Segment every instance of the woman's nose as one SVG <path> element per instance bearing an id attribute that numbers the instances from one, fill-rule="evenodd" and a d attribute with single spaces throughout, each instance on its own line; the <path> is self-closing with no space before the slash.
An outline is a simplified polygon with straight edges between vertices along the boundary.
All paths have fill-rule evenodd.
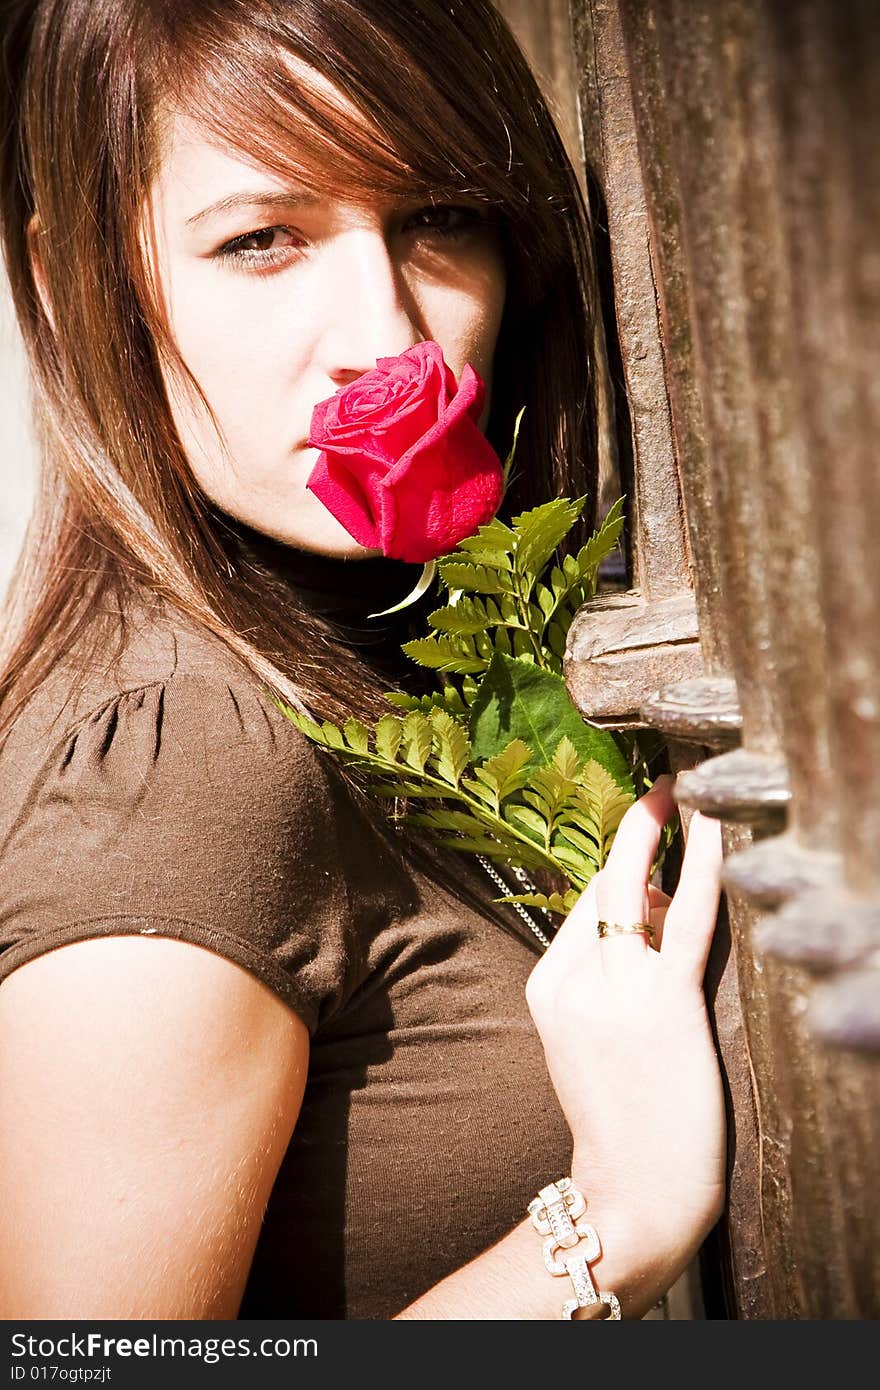
<path id="1" fill-rule="evenodd" d="M 364 227 L 350 230 L 340 237 L 328 269 L 330 306 L 323 344 L 325 370 L 338 389 L 375 367 L 378 357 L 397 355 L 428 336 L 422 323 L 418 305 L 381 231 Z"/>

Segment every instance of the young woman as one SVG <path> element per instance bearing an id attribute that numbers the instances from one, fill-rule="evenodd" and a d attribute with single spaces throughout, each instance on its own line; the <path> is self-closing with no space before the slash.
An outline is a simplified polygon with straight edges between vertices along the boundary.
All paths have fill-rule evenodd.
<path id="1" fill-rule="evenodd" d="M 528 69 L 489 0 L 104 0 L 36 0 L 16 6 L 6 36 L 2 211 L 7 267 L 32 366 L 43 460 L 39 500 L 7 605 L 0 685 L 0 1181 L 0 1311 L 9 1318 L 557 1318 L 572 1286 L 548 1273 L 526 1204 L 552 1181 L 572 1176 L 603 1247 L 593 1275 L 639 1318 L 678 1275 L 720 1213 L 723 1197 L 723 1108 L 701 981 L 719 895 L 719 827 L 694 816 L 680 884 L 672 903 L 647 883 L 661 828 L 675 808 L 663 779 L 626 814 L 611 855 L 544 955 L 475 864 L 443 861 L 387 829 L 378 811 L 276 711 L 265 691 L 327 717 L 375 714 L 390 683 L 416 688 L 399 648 L 409 618 L 367 619 L 410 590 L 416 569 L 361 549 L 304 486 L 317 456 L 307 443 L 312 407 L 386 357 L 433 338 L 457 375 L 470 362 L 488 384 L 482 428 L 503 453 L 519 406 L 527 405 L 509 513 L 562 492 L 595 494 L 590 238 L 576 182 Z M 598 937 L 598 919 L 638 924 L 649 910 L 662 950 L 638 934 Z"/>

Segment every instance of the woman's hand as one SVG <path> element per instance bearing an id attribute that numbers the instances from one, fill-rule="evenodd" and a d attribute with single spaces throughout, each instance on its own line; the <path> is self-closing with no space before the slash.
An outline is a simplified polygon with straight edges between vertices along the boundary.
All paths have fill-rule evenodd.
<path id="1" fill-rule="evenodd" d="M 702 981 L 720 898 L 721 839 L 719 823 L 693 813 L 678 887 L 672 900 L 647 883 L 663 825 L 673 813 L 672 778 L 663 777 L 624 815 L 605 867 L 592 880 L 530 976 L 526 988 L 527 1003 L 544 1045 L 548 1070 L 574 1137 L 573 1177 L 588 1199 L 585 1220 L 594 1225 L 613 1266 L 634 1271 L 634 1297 L 643 1312 L 680 1272 L 722 1212 L 725 1176 L 725 1118 L 718 1062 L 706 1012 Z M 651 921 L 656 950 L 644 934 L 598 936 L 598 920 L 627 924 Z M 596 1275 L 605 1283 L 604 1254 Z"/>

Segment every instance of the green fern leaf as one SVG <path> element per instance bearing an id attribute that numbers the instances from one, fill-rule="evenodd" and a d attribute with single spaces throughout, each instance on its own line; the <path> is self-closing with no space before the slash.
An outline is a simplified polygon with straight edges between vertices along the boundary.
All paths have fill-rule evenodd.
<path id="1" fill-rule="evenodd" d="M 580 515 L 586 502 L 586 496 L 574 501 L 564 498 L 557 498 L 514 518 L 513 523 L 517 536 L 514 554 L 514 566 L 517 573 L 537 577 L 562 540 L 568 533 Z"/>
<path id="2" fill-rule="evenodd" d="M 556 606 L 556 596 L 552 590 L 543 585 L 537 585 L 535 593 L 542 616 L 546 620 L 553 612 Z M 537 630 L 540 631 L 540 624 Z"/>
<path id="3" fill-rule="evenodd" d="M 414 639 L 402 645 L 402 651 L 416 663 L 431 669 L 465 674 L 484 671 L 492 654 L 486 657 L 477 654 L 473 642 L 467 638 L 444 635 L 437 638 L 430 637 Z"/>
<path id="4" fill-rule="evenodd" d="M 604 865 L 615 833 L 626 811 L 633 802 L 634 796 L 622 788 L 601 764 L 591 758 L 583 767 L 575 794 L 575 805 L 583 806 L 587 810 L 590 822 L 594 826 L 600 868 Z"/>
<path id="5" fill-rule="evenodd" d="M 473 705 L 479 692 L 480 685 L 470 674 L 466 674 L 461 684 L 461 695 L 465 705 L 470 709 Z"/>
<path id="6" fill-rule="evenodd" d="M 486 828 L 479 818 L 467 812 L 444 808 L 442 809 L 408 813 L 407 818 L 410 823 L 428 828 L 446 831 L 454 831 L 464 834 L 484 834 Z"/>
<path id="7" fill-rule="evenodd" d="M 490 621 L 486 605 L 478 599 L 463 597 L 455 604 L 442 607 L 429 614 L 428 621 L 435 630 L 443 632 L 464 635 L 470 635 L 484 632 Z"/>
<path id="8" fill-rule="evenodd" d="M 418 798 L 422 800 L 445 800 L 449 794 L 449 790 L 433 787 L 423 782 L 412 782 L 402 779 L 394 782 L 389 781 L 370 783 L 367 789 L 376 795 L 386 799 L 395 798 Z"/>
<path id="9" fill-rule="evenodd" d="M 559 773 L 561 777 L 572 782 L 576 781 L 581 768 L 581 762 L 576 749 L 567 735 L 563 734 L 553 756 L 552 765 Z"/>
<path id="10" fill-rule="evenodd" d="M 624 505 L 625 497 L 621 497 L 612 505 L 598 529 L 580 550 L 575 561 L 580 576 L 594 578 L 599 565 L 604 558 L 613 551 L 623 529 L 624 523 Z"/>
<path id="11" fill-rule="evenodd" d="M 470 552 L 483 551 L 511 554 L 517 541 L 516 533 L 496 516 L 491 521 L 480 526 L 475 534 L 460 541 L 457 549 Z"/>
<path id="12" fill-rule="evenodd" d="M 369 750 L 369 734 L 367 728 L 358 720 L 352 717 L 345 721 L 343 728 L 346 741 L 352 750 L 358 753 L 367 754 Z"/>
<path id="13" fill-rule="evenodd" d="M 436 700 L 432 695 L 417 697 L 398 691 L 384 692 L 387 701 L 396 707 L 406 711 L 419 710 L 426 713 L 425 701 L 430 709 Z"/>
<path id="14" fill-rule="evenodd" d="M 403 722 L 404 755 L 407 766 L 423 774 L 427 760 L 431 753 L 433 742 L 433 730 L 429 719 L 419 712 L 412 712 L 406 716 Z"/>
<path id="15" fill-rule="evenodd" d="M 508 840 L 504 837 L 503 832 L 499 832 L 496 838 L 483 845 L 479 852 L 503 866 L 509 867 L 512 861 L 526 870 L 547 868 L 547 857 L 536 844 L 533 849 L 529 844 L 511 836 Z M 448 841 L 450 847 L 458 849 L 467 848 L 462 842 Z"/>
<path id="16" fill-rule="evenodd" d="M 503 816 L 509 823 L 524 831 L 535 843 L 545 847 L 548 840 L 548 826 L 546 818 L 539 813 L 537 809 L 528 806 L 515 803 L 509 803 L 503 809 Z"/>
<path id="17" fill-rule="evenodd" d="M 496 570 L 507 571 L 512 570 L 512 561 L 510 555 L 501 550 L 484 549 L 475 544 L 468 545 L 468 541 L 477 542 L 477 537 L 471 537 L 461 543 L 461 549 L 467 552 L 462 557 L 466 562 Z"/>
<path id="18" fill-rule="evenodd" d="M 437 753 L 434 764 L 439 775 L 457 788 L 462 775 L 469 762 L 471 750 L 469 740 L 465 729 L 454 717 L 444 710 L 436 708 L 428 715 L 434 732 L 434 737 Z"/>
<path id="19" fill-rule="evenodd" d="M 515 738 L 498 754 L 477 765 L 474 769 L 475 780 L 469 780 L 465 785 L 474 789 L 479 782 L 490 791 L 494 808 L 497 813 L 503 800 L 517 791 L 528 781 L 529 774 L 527 766 L 534 755 L 526 742 Z"/>
<path id="20" fill-rule="evenodd" d="M 342 752 L 347 751 L 347 747 L 344 735 L 338 727 L 329 721 L 322 721 L 321 728 L 326 746 Z"/>
<path id="21" fill-rule="evenodd" d="M 494 570 L 484 565 L 463 561 L 447 561 L 438 563 L 441 580 L 449 589 L 480 593 L 484 595 L 512 593 L 512 580 L 510 574 L 501 569 Z"/>
<path id="22" fill-rule="evenodd" d="M 567 635 L 567 629 L 558 622 L 554 621 L 547 626 L 546 639 L 552 653 L 561 660 L 565 654 Z"/>
<path id="23" fill-rule="evenodd" d="M 397 717 L 389 714 L 381 717 L 377 723 L 375 731 L 375 744 L 377 753 L 388 761 L 393 763 L 397 760 L 403 736 L 403 721 Z"/>
<path id="24" fill-rule="evenodd" d="M 522 658 L 534 664 L 535 660 L 535 655 L 531 640 L 526 632 L 522 630 L 514 630 L 512 633 L 512 644 L 513 650 L 512 655 L 517 659 Z"/>
<path id="25" fill-rule="evenodd" d="M 458 851 L 476 853 L 501 859 L 504 863 L 508 861 L 509 851 L 499 850 L 498 842 L 486 837 L 462 837 L 460 838 L 440 838 L 438 842 L 445 847 Z"/>
<path id="26" fill-rule="evenodd" d="M 554 856 L 561 864 L 571 878 L 578 883 L 586 884 L 596 871 L 595 864 L 586 865 L 583 857 L 574 849 L 560 843 L 554 850 Z"/>
<path id="27" fill-rule="evenodd" d="M 567 842 L 569 846 L 577 850 L 588 860 L 594 864 L 598 864 L 598 842 L 591 833 L 587 833 L 575 827 L 570 821 L 566 820 L 565 823 L 560 823 L 555 833 L 552 843 L 555 848 L 557 837 L 559 837 Z"/>
<path id="28" fill-rule="evenodd" d="M 495 899 L 496 902 L 519 903 L 525 906 L 533 906 L 562 915 L 566 915 L 572 910 L 580 895 L 577 890 L 570 890 L 563 895 L 555 892 L 549 895 L 537 893 L 524 894 Z"/>
<path id="29" fill-rule="evenodd" d="M 523 801 L 541 815 L 545 822 L 549 822 L 552 816 L 553 797 L 552 792 L 548 793 L 541 787 L 526 787 L 523 791 Z M 549 823 L 547 829 L 549 830 Z"/>
<path id="30" fill-rule="evenodd" d="M 290 722 L 311 741 L 321 746 L 327 746 L 321 726 L 313 720 L 288 706 L 275 701 L 276 705 Z"/>

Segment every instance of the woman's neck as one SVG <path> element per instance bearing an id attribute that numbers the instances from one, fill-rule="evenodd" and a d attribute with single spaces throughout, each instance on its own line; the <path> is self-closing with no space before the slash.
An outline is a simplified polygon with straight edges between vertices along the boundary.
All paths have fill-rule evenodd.
<path id="1" fill-rule="evenodd" d="M 328 556 L 288 545 L 215 508 L 214 513 L 237 565 L 246 565 L 268 574 L 289 587 L 296 601 L 327 622 L 343 644 L 355 648 L 363 658 L 394 677 L 397 671 L 416 670 L 400 652 L 400 644 L 424 633 L 431 600 L 427 596 L 416 607 L 378 618 L 371 616 L 397 604 L 416 586 L 423 567 L 379 556 L 360 559 Z"/>

